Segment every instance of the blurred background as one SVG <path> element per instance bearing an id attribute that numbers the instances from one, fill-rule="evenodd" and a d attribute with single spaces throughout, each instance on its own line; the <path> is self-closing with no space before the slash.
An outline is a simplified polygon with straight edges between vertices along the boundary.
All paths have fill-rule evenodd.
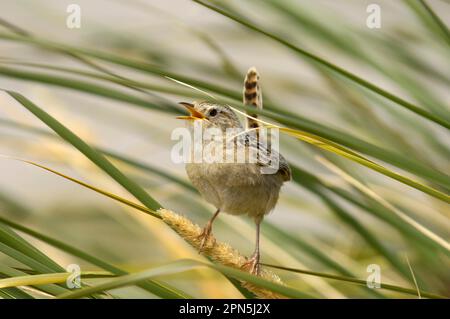
<path id="1" fill-rule="evenodd" d="M 263 262 L 288 267 L 363 279 L 368 277 L 367 267 L 374 263 L 381 267 L 381 282 L 450 296 L 449 250 L 450 226 L 448 202 L 450 155 L 448 128 L 401 105 L 392 96 L 400 97 L 444 123 L 450 122 L 450 38 L 446 26 L 450 20 L 450 3 L 446 1 L 366 1 L 362 0 L 318 1 L 283 0 L 204 1 L 211 4 L 353 74 L 390 93 L 388 98 L 342 75 L 274 40 L 198 3 L 186 0 L 76 1 L 81 9 L 81 27 L 71 29 L 66 26 L 67 7 L 75 1 L 21 0 L 0 3 L 0 88 L 20 92 L 91 145 L 102 150 L 121 171 L 140 185 L 161 204 L 203 226 L 215 210 L 191 188 L 182 164 L 171 163 L 171 131 L 181 124 L 174 118 L 183 112 L 176 102 L 208 99 L 206 95 L 167 78 L 183 81 L 235 105 L 240 103 L 243 80 L 248 67 L 255 66 L 261 75 L 265 109 L 293 120 L 297 126 L 269 116 L 263 119 L 321 136 L 357 152 L 392 171 L 444 194 L 438 198 L 338 155 L 282 134 L 280 150 L 295 168 L 293 181 L 284 185 L 276 210 L 265 219 L 261 244 Z M 136 202 L 131 195 L 68 143 L 62 140 L 7 93 L 0 92 L 0 216 L 58 239 L 131 272 L 182 258 L 206 260 L 164 223 L 46 171 L 8 157 L 30 160 Z M 343 281 L 276 270 L 286 284 L 321 298 L 403 298 L 415 296 L 384 290 L 372 290 Z M 163 280 L 197 298 L 240 298 L 243 294 L 224 276 L 212 270 L 202 269 Z M 245 255 L 252 254 L 255 230 L 250 219 L 222 214 L 215 224 L 214 233 L 219 240 L 229 243 Z M 27 241 L 64 268 L 71 263 L 80 264 L 82 271 L 95 270 L 96 266 L 20 232 Z M 128 298 L 151 298 L 156 296 L 135 286 L 111 291 L 112 296 Z M 377 3 L 381 10 L 381 29 L 366 26 L 368 4 Z M 2 251 L 0 264 L 15 269 L 25 266 Z M 38 298 L 50 296 L 33 292 Z"/>

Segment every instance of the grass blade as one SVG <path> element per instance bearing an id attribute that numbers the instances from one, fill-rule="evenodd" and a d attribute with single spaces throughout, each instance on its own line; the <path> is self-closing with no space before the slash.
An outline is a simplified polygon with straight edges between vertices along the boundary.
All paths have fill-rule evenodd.
<path id="1" fill-rule="evenodd" d="M 56 284 L 65 283 L 68 277 L 72 273 L 50 273 L 52 274 L 28 275 L 24 276 L 12 277 L 4 279 L 0 279 L 0 288 L 4 288 L 22 286 L 37 286 L 51 284 Z"/>

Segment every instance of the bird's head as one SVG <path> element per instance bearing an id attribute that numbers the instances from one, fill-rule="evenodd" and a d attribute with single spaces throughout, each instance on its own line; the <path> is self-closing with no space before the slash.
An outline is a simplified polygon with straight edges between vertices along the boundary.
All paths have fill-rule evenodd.
<path id="1" fill-rule="evenodd" d="M 184 102 L 180 102 L 180 104 L 187 108 L 190 114 L 187 116 L 180 116 L 176 118 L 186 120 L 193 122 L 194 121 L 202 121 L 203 128 L 219 128 L 223 131 L 230 128 L 242 128 L 241 124 L 236 114 L 229 106 L 223 105 L 207 102 L 196 102 L 190 103 Z"/>

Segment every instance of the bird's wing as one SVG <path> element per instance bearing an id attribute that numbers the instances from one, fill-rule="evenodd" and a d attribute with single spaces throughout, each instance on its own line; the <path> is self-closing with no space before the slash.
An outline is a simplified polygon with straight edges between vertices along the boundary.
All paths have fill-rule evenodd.
<path id="1" fill-rule="evenodd" d="M 256 164 L 262 167 L 266 168 L 267 174 L 278 174 L 282 177 L 283 181 L 287 181 L 291 180 L 292 175 L 291 170 L 288 163 L 284 157 L 272 147 L 263 142 L 258 141 L 258 139 L 253 136 L 246 134 L 243 140 L 245 146 L 249 151 L 250 156 L 256 156 Z"/>

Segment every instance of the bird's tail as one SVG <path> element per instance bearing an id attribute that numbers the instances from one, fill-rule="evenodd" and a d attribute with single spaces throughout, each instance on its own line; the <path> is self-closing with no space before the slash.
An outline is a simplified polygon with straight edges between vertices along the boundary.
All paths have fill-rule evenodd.
<path id="1" fill-rule="evenodd" d="M 255 67 L 251 67 L 248 71 L 246 75 L 244 83 L 243 96 L 243 101 L 245 105 L 257 107 L 255 108 L 259 109 L 263 109 L 262 93 L 259 82 L 260 77 Z M 258 122 L 251 118 L 247 118 L 246 125 L 247 129 L 257 128 L 261 125 Z M 247 111 L 248 115 L 254 118 L 257 118 L 257 114 Z M 258 130 L 255 132 L 258 133 Z"/>

